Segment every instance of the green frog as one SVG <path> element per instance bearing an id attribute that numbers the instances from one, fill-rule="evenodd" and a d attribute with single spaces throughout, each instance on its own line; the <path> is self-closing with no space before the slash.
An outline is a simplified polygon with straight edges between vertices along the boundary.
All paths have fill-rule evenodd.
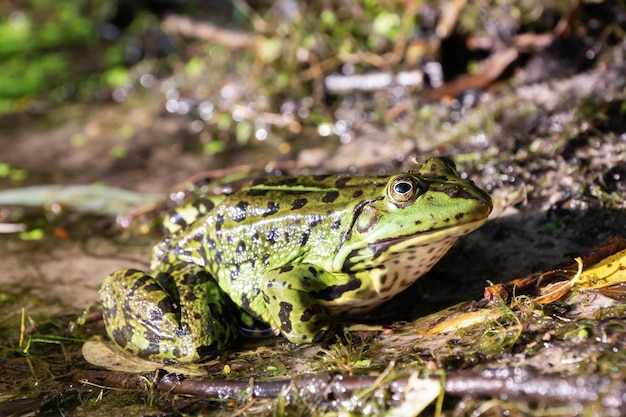
<path id="1" fill-rule="evenodd" d="M 332 334 L 335 322 L 369 312 L 407 288 L 434 265 L 459 237 L 473 231 L 485 222 L 492 209 L 491 197 L 471 182 L 458 176 L 453 162 L 446 158 L 431 158 L 416 171 L 387 176 L 312 176 L 259 178 L 229 195 L 201 196 L 181 206 L 165 222 L 171 234 L 154 247 L 150 273 L 129 269 L 118 270 L 104 279 L 101 290 L 104 322 L 109 336 L 121 349 L 146 359 L 167 363 L 192 363 L 214 356 L 229 345 L 242 333 L 281 334 L 293 343 L 319 342 Z"/>

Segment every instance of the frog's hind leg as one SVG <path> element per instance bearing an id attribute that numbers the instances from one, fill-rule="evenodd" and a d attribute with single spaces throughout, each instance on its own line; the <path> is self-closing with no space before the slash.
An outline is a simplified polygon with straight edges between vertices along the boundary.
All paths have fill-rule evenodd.
<path id="1" fill-rule="evenodd" d="M 180 268 L 167 272 L 159 272 L 153 277 L 137 270 L 120 270 L 105 278 L 100 292 L 104 312 L 103 316 L 107 332 L 112 340 L 123 349 L 144 358 L 155 361 L 187 363 L 196 362 L 214 355 L 233 341 L 237 333 L 237 321 L 233 315 L 231 302 L 208 273 L 195 265 L 183 264 Z"/>

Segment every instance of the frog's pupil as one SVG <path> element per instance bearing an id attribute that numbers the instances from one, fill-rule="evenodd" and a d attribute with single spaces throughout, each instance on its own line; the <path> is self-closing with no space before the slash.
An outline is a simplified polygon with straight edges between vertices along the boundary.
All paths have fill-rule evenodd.
<path id="1" fill-rule="evenodd" d="M 396 184 L 395 183 L 394 189 L 397 193 L 402 194 L 404 194 L 408 192 L 412 189 L 412 185 L 410 183 L 406 182 L 400 182 Z"/>

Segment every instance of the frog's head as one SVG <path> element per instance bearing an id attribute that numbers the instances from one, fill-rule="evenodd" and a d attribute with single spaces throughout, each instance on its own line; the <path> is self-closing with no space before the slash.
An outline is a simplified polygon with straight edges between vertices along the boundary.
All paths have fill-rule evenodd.
<path id="1" fill-rule="evenodd" d="M 424 246 L 431 250 L 439 250 L 441 257 L 457 237 L 468 233 L 483 225 L 492 209 L 492 203 L 489 195 L 476 186 L 473 182 L 460 178 L 452 161 L 446 158 L 434 158 L 425 162 L 416 173 L 403 173 L 391 177 L 384 190 L 377 197 L 359 202 L 355 207 L 350 229 L 346 231 L 334 262 L 334 267 L 345 271 L 350 270 L 354 271 L 375 267 L 406 251 Z M 422 262 L 419 258 L 416 263 Z"/>

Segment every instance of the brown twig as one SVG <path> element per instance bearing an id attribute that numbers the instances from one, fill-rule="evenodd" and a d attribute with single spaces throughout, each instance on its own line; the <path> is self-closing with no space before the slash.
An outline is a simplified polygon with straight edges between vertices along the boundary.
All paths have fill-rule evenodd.
<path id="1" fill-rule="evenodd" d="M 187 17 L 176 15 L 168 15 L 162 22 L 164 30 L 170 33 L 176 33 L 186 37 L 218 43 L 230 49 L 239 49 L 252 48 L 256 47 L 257 39 L 252 34 L 243 32 L 224 29 L 207 22 L 199 22 Z"/>
<path id="2" fill-rule="evenodd" d="M 498 284 L 485 288 L 484 298 L 490 301 L 496 301 L 499 299 L 507 300 L 514 295 L 528 294 L 533 295 L 538 294 L 541 287 L 552 283 L 569 279 L 571 273 L 577 269 L 577 264 L 575 260 L 572 260 L 539 274 L 534 274 L 528 277 L 513 280 L 509 282 Z M 593 265 L 610 256 L 625 249 L 626 249 L 626 238 L 620 235 L 616 235 L 607 242 L 581 257 L 583 265 Z"/>
<path id="3" fill-rule="evenodd" d="M 207 380 L 185 379 L 174 374 L 159 372 L 147 377 L 135 374 L 104 371 L 82 371 L 73 375 L 74 381 L 127 389 L 149 390 L 208 398 L 274 398 L 287 390 L 296 390 L 298 394 L 313 402 L 328 402 L 350 398 L 359 390 L 370 388 L 377 378 L 373 376 L 353 376 L 335 375 L 326 373 L 304 375 L 289 379 L 262 381 Z M 620 413 L 626 412 L 626 384 L 621 380 L 613 381 L 609 377 L 591 376 L 564 377 L 556 375 L 540 375 L 527 368 L 502 368 L 475 372 L 465 371 L 445 376 L 445 390 L 448 395 L 457 396 L 496 397 L 527 401 L 538 402 L 547 405 L 568 403 L 579 404 L 598 402 L 606 409 L 616 410 Z M 407 387 L 408 377 L 400 377 L 382 387 L 394 394 L 401 394 Z M 428 377 L 440 379 L 439 375 Z"/>

